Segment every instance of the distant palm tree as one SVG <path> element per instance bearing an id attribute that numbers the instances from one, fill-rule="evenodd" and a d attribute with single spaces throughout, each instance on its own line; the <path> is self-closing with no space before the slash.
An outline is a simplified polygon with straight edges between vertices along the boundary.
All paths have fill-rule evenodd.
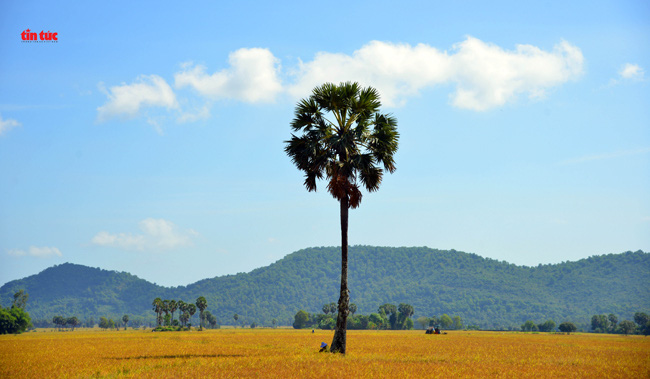
<path id="1" fill-rule="evenodd" d="M 297 168 L 305 173 L 305 185 L 308 191 L 315 191 L 317 187 L 317 180 L 325 178 L 328 182 L 327 190 L 339 202 L 341 227 L 341 281 L 336 328 L 330 351 L 344 353 L 346 349 L 346 327 L 349 303 L 349 293 L 347 281 L 348 261 L 348 208 L 357 208 L 362 200 L 361 186 L 370 192 L 378 190 L 385 170 L 392 173 L 396 170 L 393 157 L 398 148 L 397 120 L 389 115 L 379 113 L 381 104 L 377 90 L 371 87 L 363 88 L 357 83 L 346 82 L 338 85 L 327 83 L 313 89 L 311 96 L 298 102 L 295 109 L 295 115 L 291 125 L 294 133 L 286 143 L 285 150 Z"/>
<path id="2" fill-rule="evenodd" d="M 196 307 L 199 309 L 200 313 L 200 330 L 204 330 L 202 329 L 203 319 L 203 315 L 204 311 L 207 307 L 207 300 L 202 296 L 200 296 L 196 301 Z"/>
<path id="3" fill-rule="evenodd" d="M 179 315 L 179 320 L 181 321 L 181 325 L 184 326 L 188 318 L 182 317 L 181 319 L 181 316 L 185 315 L 187 312 L 188 308 L 188 304 L 184 302 L 181 300 L 180 299 L 177 303 L 178 310 L 180 311 L 181 315 L 180 317 Z"/>
<path id="4" fill-rule="evenodd" d="M 163 300 L 162 305 L 162 310 L 165 314 L 165 323 L 167 326 L 167 316 L 169 316 L 170 309 L 169 306 L 169 300 Z M 170 326 L 171 324 L 171 320 L 169 320 Z"/>
<path id="5" fill-rule="evenodd" d="M 170 300 L 168 306 L 169 306 L 169 310 L 171 314 L 171 320 L 170 320 L 173 326 L 174 318 L 174 313 L 178 308 L 178 303 L 174 300 Z"/>
<path id="6" fill-rule="evenodd" d="M 398 307 L 399 316 L 400 320 L 398 320 L 400 323 L 400 327 L 403 328 L 405 327 L 407 319 L 411 317 L 414 313 L 414 308 L 412 305 L 404 303 L 400 303 Z"/>
<path id="7" fill-rule="evenodd" d="M 157 316 L 157 325 L 161 327 L 162 319 L 162 315 L 163 301 L 158 297 L 153 301 L 152 306 L 154 311 L 156 312 Z"/>
<path id="8" fill-rule="evenodd" d="M 191 318 L 196 312 L 197 308 L 195 304 L 189 303 L 187 305 L 187 312 L 189 313 L 190 319 L 190 325 L 191 323 Z"/>
<path id="9" fill-rule="evenodd" d="M 54 316 L 52 321 L 57 327 L 60 332 L 62 326 L 66 323 L 66 319 L 65 319 L 61 316 Z"/>
<path id="10" fill-rule="evenodd" d="M 80 324 L 80 323 L 77 317 L 76 316 L 72 316 L 74 317 L 71 317 L 66 320 L 66 324 L 71 326 L 72 331 L 74 331 L 74 328 Z"/>
<path id="11" fill-rule="evenodd" d="M 185 326 L 190 317 L 188 312 L 186 311 L 184 311 L 179 317 L 179 319 L 181 323 L 182 326 Z"/>

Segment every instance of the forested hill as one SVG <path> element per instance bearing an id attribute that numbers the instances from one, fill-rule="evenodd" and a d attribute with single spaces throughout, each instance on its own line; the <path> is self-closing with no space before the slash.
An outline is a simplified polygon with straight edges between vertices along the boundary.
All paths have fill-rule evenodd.
<path id="1" fill-rule="evenodd" d="M 13 299 L 13 293 L 20 289 L 24 289 L 29 295 L 26 309 L 32 319 L 46 318 L 51 320 L 54 315 L 77 316 L 103 315 L 107 316 L 127 313 L 142 314 L 149 309 L 153 299 L 164 294 L 169 293 L 169 289 L 153 284 L 145 280 L 124 272 L 109 271 L 75 264 L 66 263 L 46 269 L 38 274 L 19 280 L 11 281 L 0 287 L 0 298 L 3 306 L 9 305 Z"/>
<path id="2" fill-rule="evenodd" d="M 533 267 L 519 266 L 453 250 L 443 251 L 426 248 L 399 248 L 355 246 L 350 248 L 349 281 L 352 302 L 357 304 L 359 313 L 368 314 L 384 303 L 409 303 L 415 307 L 415 317 L 447 314 L 461 316 L 466 324 L 476 324 L 486 329 L 521 325 L 525 320 L 587 323 L 593 314 L 614 313 L 621 319 L 631 319 L 635 311 L 650 312 L 650 254 L 641 251 L 590 257 L 579 261 Z M 155 285 L 132 275 L 71 264 L 58 265 L 25 279 L 9 282 L 0 288 L 0 298 L 3 305 L 10 304 L 13 293 L 23 288 L 30 294 L 27 309 L 34 319 L 50 319 L 55 315 L 84 317 L 117 316 L 128 314 L 154 319 L 150 304 L 154 298 L 194 301 L 198 296 L 206 296 L 209 309 L 222 324 L 231 324 L 233 314 L 238 313 L 244 321 L 267 325 L 274 317 L 281 324 L 289 324 L 298 310 L 303 309 L 314 313 L 319 312 L 323 304 L 338 301 L 340 262 L 340 249 L 335 247 L 302 249 L 268 266 L 245 273 L 206 279 L 184 287 L 168 288 Z"/>

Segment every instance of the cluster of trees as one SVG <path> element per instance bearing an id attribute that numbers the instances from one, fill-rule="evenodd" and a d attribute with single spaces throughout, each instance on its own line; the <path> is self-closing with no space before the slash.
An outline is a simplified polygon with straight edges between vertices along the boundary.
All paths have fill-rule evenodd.
<path id="1" fill-rule="evenodd" d="M 593 315 L 591 319 L 591 330 L 596 333 L 602 333 L 623 334 L 627 335 L 632 334 L 639 334 L 650 335 L 650 316 L 643 312 L 636 312 L 634 315 L 634 321 L 626 320 L 619 322 L 618 317 L 612 313 L 609 314 Z M 535 324 L 533 321 L 529 320 L 521 325 L 521 330 L 527 332 L 535 331 L 546 332 L 551 332 L 556 331 L 556 324 L 552 319 L 540 324 Z M 560 332 L 568 333 L 575 332 L 578 328 L 573 322 L 563 322 L 557 328 Z"/>
<path id="2" fill-rule="evenodd" d="M 72 329 L 81 327 L 88 328 L 93 328 L 97 325 L 105 329 L 114 328 L 123 328 L 126 330 L 127 326 L 136 329 L 148 325 L 153 328 L 154 321 L 148 322 L 141 317 L 137 317 L 132 319 L 127 315 L 115 318 L 111 325 L 110 322 L 111 319 L 104 317 L 100 317 L 98 323 L 92 315 L 83 320 L 75 316 L 71 317 L 66 317 L 60 316 L 54 316 L 51 320 L 45 319 L 37 319 L 32 321 L 33 326 L 39 328 L 50 328 L 55 327 L 60 330 L 68 328 Z M 104 319 L 105 323 L 102 323 L 102 319 Z"/>
<path id="3" fill-rule="evenodd" d="M 378 307 L 377 312 L 369 315 L 354 315 L 357 311 L 357 304 L 351 303 L 348 308 L 350 316 L 347 319 L 347 329 L 389 329 L 394 330 L 409 329 L 413 329 L 413 322 L 412 317 L 414 313 L 414 308 L 411 304 L 401 303 L 397 306 L 393 304 L 386 303 Z M 335 328 L 338 309 L 337 303 L 329 303 L 322 306 L 323 314 L 310 314 L 303 310 L 298 311 L 294 317 L 293 327 L 297 329 L 308 328 L 317 328 L 330 330 Z"/>
<path id="4" fill-rule="evenodd" d="M 216 317 L 209 312 L 205 312 L 207 305 L 207 300 L 202 296 L 197 298 L 195 303 L 186 303 L 181 300 L 163 300 L 158 297 L 153 301 L 152 305 L 153 309 L 156 314 L 157 327 L 167 326 L 178 327 L 191 327 L 191 319 L 198 309 L 200 314 L 200 329 L 201 331 L 206 320 L 211 327 L 216 327 L 217 323 Z M 177 309 L 180 313 L 179 320 L 174 320 L 174 313 Z"/>
<path id="5" fill-rule="evenodd" d="M 100 317 L 98 325 L 101 329 L 114 329 L 118 330 L 122 325 L 126 331 L 130 319 L 129 315 L 123 315 L 121 319 L 122 322 L 120 324 L 120 320 L 114 321 L 112 318 Z M 137 328 L 141 323 L 137 323 L 137 325 L 133 325 L 132 324 L 133 328 Z"/>
<path id="6" fill-rule="evenodd" d="M 107 330 L 105 329 L 117 329 L 117 325 L 115 321 L 111 318 L 107 319 L 108 318 L 101 316 L 98 325 L 101 329 Z"/>
<path id="7" fill-rule="evenodd" d="M 69 317 L 68 318 L 60 316 L 54 316 L 52 320 L 52 324 L 54 324 L 58 329 L 60 331 L 64 328 L 70 327 L 72 331 L 73 330 L 80 325 L 81 325 L 81 321 L 75 316 Z"/>
<path id="8" fill-rule="evenodd" d="M 218 323 L 218 321 L 215 315 L 213 315 L 210 311 L 206 310 L 205 310 L 201 319 L 203 324 L 206 328 L 214 329 L 218 329 L 220 327 Z"/>
<path id="9" fill-rule="evenodd" d="M 18 334 L 23 332 L 32 326 L 31 319 L 28 313 L 24 309 L 29 295 L 22 290 L 20 290 L 14 294 L 14 300 L 10 308 L 3 308 L 0 304 L 0 334 Z"/>
<path id="10" fill-rule="evenodd" d="M 569 334 L 576 331 L 577 329 L 576 325 L 574 323 L 570 322 L 564 322 L 560 324 L 558 328 L 560 332 L 566 333 Z"/>
<path id="11" fill-rule="evenodd" d="M 599 315 L 593 315 L 591 319 L 591 328 L 594 333 L 613 333 L 629 335 L 630 334 L 639 334 L 650 335 L 650 316 L 643 312 L 636 312 L 634 315 L 634 321 L 626 320 L 619 322 L 616 315 L 611 313 L 608 315 L 603 314 Z"/>
<path id="12" fill-rule="evenodd" d="M 94 320 L 91 316 L 85 323 L 80 321 L 76 316 L 68 317 L 58 316 L 54 316 L 51 323 L 60 331 L 65 328 L 70 328 L 73 332 L 75 328 L 84 325 L 91 328 L 94 327 Z M 100 317 L 98 325 L 100 329 L 118 329 L 123 326 L 125 331 L 126 330 L 130 319 L 128 315 L 124 315 L 122 318 L 115 321 L 112 318 Z"/>

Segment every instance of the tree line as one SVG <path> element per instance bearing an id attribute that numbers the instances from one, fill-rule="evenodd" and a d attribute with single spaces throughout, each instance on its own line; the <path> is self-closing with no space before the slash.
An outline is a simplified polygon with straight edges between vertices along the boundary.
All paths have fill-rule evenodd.
<path id="1" fill-rule="evenodd" d="M 414 308 L 411 304 L 401 303 L 396 307 L 394 304 L 386 303 L 380 306 L 376 312 L 369 315 L 356 315 L 357 309 L 357 304 L 351 303 L 348 308 L 349 315 L 346 321 L 347 325 L 347 329 L 389 329 L 394 330 L 413 329 L 413 322 L 412 317 L 414 313 Z M 322 306 L 323 314 L 310 314 L 303 310 L 299 310 L 294 317 L 293 327 L 297 329 L 308 328 L 316 328 L 330 330 L 335 328 L 339 309 L 337 303 L 329 303 Z"/>
<path id="2" fill-rule="evenodd" d="M 608 315 L 603 314 L 599 315 L 593 315 L 591 319 L 591 328 L 594 333 L 609 333 L 629 335 L 630 334 L 637 334 L 650 335 L 650 316 L 643 312 L 636 312 L 633 317 L 634 321 L 628 320 L 618 321 L 618 317 L 614 314 L 611 313 Z"/>
<path id="3" fill-rule="evenodd" d="M 400 303 L 397 307 L 394 304 L 386 303 L 378 307 L 377 312 L 369 315 L 355 315 L 358 309 L 355 303 L 349 304 L 349 313 L 352 315 L 347 324 L 348 329 L 402 330 L 409 330 L 414 328 L 414 323 L 411 317 L 415 314 L 415 310 L 412 305 L 405 303 Z M 338 308 L 336 302 L 322 305 L 323 314 L 309 314 L 304 311 L 299 311 L 294 318 L 294 328 L 310 328 L 331 329 L 335 326 L 334 321 L 334 316 Z M 427 317 L 424 316 L 418 317 L 417 322 L 423 330 L 429 327 L 439 327 L 445 329 L 463 329 L 463 323 L 461 317 L 456 315 L 452 317 L 446 314 L 442 314 L 444 315 Z"/>
<path id="4" fill-rule="evenodd" d="M 612 313 L 609 314 L 593 315 L 591 319 L 591 332 L 598 333 L 623 334 L 625 335 L 638 334 L 650 335 L 650 316 L 643 312 L 636 312 L 634 315 L 634 321 L 626 320 L 619 322 L 618 317 Z M 521 325 L 521 330 L 527 332 L 552 332 L 556 331 L 556 324 L 552 319 L 540 324 L 535 324 L 531 319 Z M 571 322 L 563 322 L 557 328 L 560 332 L 567 333 L 574 332 L 578 330 L 577 326 Z"/>
<path id="5" fill-rule="evenodd" d="M 58 315 L 49 320 L 47 319 L 38 319 L 32 320 L 32 325 L 37 328 L 56 328 L 60 331 L 63 330 L 78 328 L 93 328 L 97 326 L 103 329 L 118 329 L 123 327 L 126 329 L 127 325 L 134 329 L 147 326 L 154 327 L 155 320 L 147 320 L 140 316 L 132 318 L 128 315 L 114 318 L 102 316 L 97 320 L 92 315 L 83 320 L 76 316 L 69 317 Z"/>
<path id="6" fill-rule="evenodd" d="M 90 317 L 85 323 L 81 321 L 75 316 L 70 317 L 54 316 L 51 323 L 60 331 L 69 328 L 72 332 L 77 327 L 83 326 L 93 328 L 95 324 L 94 318 Z M 108 329 L 114 329 L 119 330 L 120 327 L 124 327 L 126 331 L 130 319 L 128 315 L 123 315 L 121 319 L 121 324 L 119 318 L 116 322 L 112 318 L 100 317 L 98 324 L 98 327 L 105 330 Z M 134 328 L 139 327 L 141 323 L 137 322 Z"/>

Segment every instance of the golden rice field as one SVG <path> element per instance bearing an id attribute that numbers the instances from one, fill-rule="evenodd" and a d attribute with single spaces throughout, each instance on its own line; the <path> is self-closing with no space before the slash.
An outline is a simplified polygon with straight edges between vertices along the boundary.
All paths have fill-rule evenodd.
<path id="1" fill-rule="evenodd" d="M 446 335 L 425 335 L 423 331 L 348 331 L 348 354 L 344 356 L 317 352 L 321 342 L 330 343 L 334 332 L 281 329 L 223 329 L 189 332 L 114 331 L 32 332 L 19 335 L 0 335 L 0 378 L 108 378 L 121 377 L 166 378 L 219 378 L 240 377 L 283 378 L 336 377 L 357 378 L 372 377 L 411 378 L 432 377 L 495 377 L 518 378 L 540 377 L 617 378 L 650 378 L 650 338 L 635 336 L 580 334 L 573 335 L 451 331 Z"/>

